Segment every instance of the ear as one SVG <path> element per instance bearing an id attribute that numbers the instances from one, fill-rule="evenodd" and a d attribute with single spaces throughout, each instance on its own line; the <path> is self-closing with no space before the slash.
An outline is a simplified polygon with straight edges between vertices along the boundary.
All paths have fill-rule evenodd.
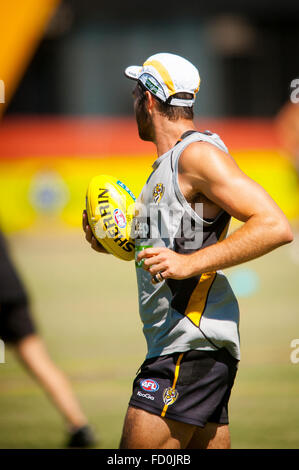
<path id="1" fill-rule="evenodd" d="M 152 94 L 148 91 L 146 91 L 146 100 L 148 112 L 150 113 L 152 112 L 154 107 L 155 107 L 155 101 Z"/>

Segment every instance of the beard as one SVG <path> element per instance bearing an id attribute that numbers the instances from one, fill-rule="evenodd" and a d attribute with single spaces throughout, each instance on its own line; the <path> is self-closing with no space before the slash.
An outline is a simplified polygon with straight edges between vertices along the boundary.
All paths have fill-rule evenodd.
<path id="1" fill-rule="evenodd" d="M 150 116 L 146 109 L 145 105 L 145 101 L 144 101 L 137 103 L 135 109 L 135 114 L 138 130 L 139 136 L 142 140 L 147 141 L 151 141 L 151 143 L 154 139 L 154 135 L 152 121 Z"/>

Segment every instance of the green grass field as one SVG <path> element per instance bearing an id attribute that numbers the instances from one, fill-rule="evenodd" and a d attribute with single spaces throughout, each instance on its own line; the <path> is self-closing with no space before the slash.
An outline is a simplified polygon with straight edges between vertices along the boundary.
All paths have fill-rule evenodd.
<path id="1" fill-rule="evenodd" d="M 120 261 L 111 256 L 99 255 L 91 250 L 81 235 L 81 231 L 46 235 L 18 234 L 10 239 L 14 258 L 31 293 L 34 316 L 51 355 L 55 361 L 68 376 L 87 416 L 101 439 L 100 448 L 113 449 L 117 448 L 134 376 L 146 352 L 138 311 L 134 264 Z M 240 324 L 242 357 L 230 404 L 232 448 L 299 448 L 299 365 L 290 362 L 291 340 L 299 337 L 299 266 L 291 256 L 296 247 L 286 246 L 245 266 L 257 272 L 260 281 L 259 288 L 252 296 L 240 298 L 241 320 Z M 34 381 L 18 363 L 12 351 L 6 349 L 6 364 L 0 364 L 0 448 L 62 448 L 65 437 L 64 424 L 60 416 Z M 229 275 L 239 268 L 226 271 Z"/>

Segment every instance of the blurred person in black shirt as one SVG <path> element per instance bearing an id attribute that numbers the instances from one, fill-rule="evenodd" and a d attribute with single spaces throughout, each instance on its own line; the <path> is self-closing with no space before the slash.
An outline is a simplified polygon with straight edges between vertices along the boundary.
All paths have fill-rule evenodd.
<path id="1" fill-rule="evenodd" d="M 0 337 L 6 345 L 11 345 L 19 359 L 49 396 L 58 410 L 65 419 L 68 426 L 68 439 L 66 443 L 67 447 L 89 447 L 95 445 L 95 439 L 92 431 L 88 424 L 87 419 L 83 413 L 68 380 L 52 361 L 41 338 L 38 333 L 31 314 L 30 303 L 26 289 L 10 257 L 5 239 L 0 231 Z"/>

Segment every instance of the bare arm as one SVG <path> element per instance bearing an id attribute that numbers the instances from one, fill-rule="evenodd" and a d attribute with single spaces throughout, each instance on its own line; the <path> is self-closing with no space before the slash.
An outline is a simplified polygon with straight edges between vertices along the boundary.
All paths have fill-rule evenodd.
<path id="1" fill-rule="evenodd" d="M 241 171 L 233 159 L 228 155 L 210 144 L 202 143 L 194 143 L 189 146 L 180 157 L 179 166 L 179 183 L 183 192 L 186 188 L 195 194 L 199 192 L 203 194 L 211 201 L 244 224 L 226 239 L 218 243 L 188 255 L 179 255 L 171 250 L 154 248 L 145 250 L 140 254 L 140 258 L 145 257 L 144 267 L 154 274 L 162 270 L 164 278 L 171 278 L 180 279 L 203 273 L 222 269 L 248 261 L 263 255 L 280 246 L 293 240 L 293 236 L 288 221 L 281 210 L 265 190 Z"/>

